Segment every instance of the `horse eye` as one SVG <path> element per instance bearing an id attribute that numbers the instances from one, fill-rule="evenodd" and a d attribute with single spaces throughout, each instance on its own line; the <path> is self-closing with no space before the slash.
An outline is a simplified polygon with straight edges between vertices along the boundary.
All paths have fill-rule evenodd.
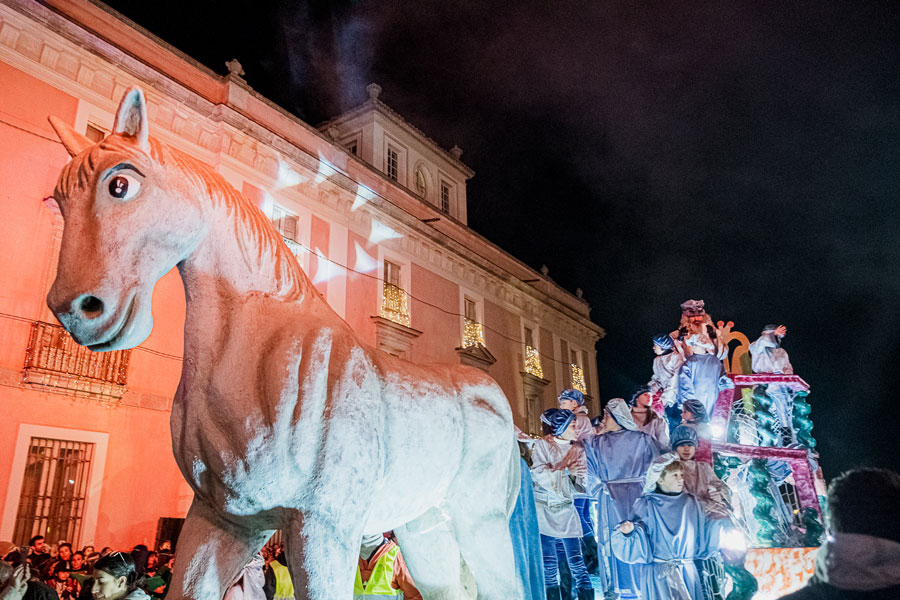
<path id="1" fill-rule="evenodd" d="M 118 174 L 110 180 L 108 186 L 109 194 L 113 197 L 119 199 L 128 200 L 134 197 L 138 192 L 140 188 L 140 181 L 131 176 L 123 174 Z"/>

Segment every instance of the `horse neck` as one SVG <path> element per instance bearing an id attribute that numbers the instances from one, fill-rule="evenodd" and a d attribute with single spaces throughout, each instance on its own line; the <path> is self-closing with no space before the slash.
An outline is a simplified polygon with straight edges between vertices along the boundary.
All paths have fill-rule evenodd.
<path id="1" fill-rule="evenodd" d="M 261 211 L 224 181 L 219 174 L 182 156 L 175 155 L 176 160 L 181 159 L 180 168 L 195 185 L 191 199 L 198 204 L 200 217 L 197 227 L 204 232 L 188 256 L 177 265 L 184 284 L 187 303 L 185 331 L 187 344 L 191 342 L 190 333 L 205 330 L 205 337 L 211 334 L 210 328 L 227 328 L 228 324 L 245 311 L 259 310 L 259 303 L 287 303 L 310 310 L 319 298 L 294 257 Z"/>

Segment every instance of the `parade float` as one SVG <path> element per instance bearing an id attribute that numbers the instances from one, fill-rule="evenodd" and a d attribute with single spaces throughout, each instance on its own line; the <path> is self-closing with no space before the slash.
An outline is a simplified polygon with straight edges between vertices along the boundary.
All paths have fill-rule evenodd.
<path id="1" fill-rule="evenodd" d="M 809 384 L 794 372 L 780 343 L 784 330 L 768 325 L 753 344 L 744 333 L 731 331 L 724 367 L 734 387 L 720 392 L 710 419 L 712 438 L 705 456 L 713 463 L 717 475 L 727 483 L 733 492 L 735 520 L 743 532 L 749 546 L 743 564 L 725 565 L 731 580 L 729 599 L 773 600 L 801 587 L 813 573 L 815 551 L 824 533 L 825 485 L 818 461 L 810 417 Z M 776 354 L 776 361 L 766 359 Z"/>

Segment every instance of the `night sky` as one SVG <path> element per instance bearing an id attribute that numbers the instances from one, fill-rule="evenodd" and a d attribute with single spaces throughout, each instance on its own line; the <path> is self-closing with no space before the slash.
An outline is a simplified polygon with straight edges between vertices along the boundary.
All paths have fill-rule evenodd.
<path id="1" fill-rule="evenodd" d="M 900 467 L 900 414 L 895 397 L 900 377 L 900 209 L 900 2 L 565 2 L 554 0 L 432 2 L 368 1 L 254 3 L 258 8 L 229 9 L 219 2 L 112 0 L 112 7 L 222 75 L 226 59 L 239 58 L 252 88 L 314 125 L 366 100 L 365 85 L 374 81 L 383 87 L 381 99 L 447 149 L 457 143 L 477 175 L 468 184 L 469 226 L 533 267 L 549 266 L 551 278 L 567 289 L 583 288 L 595 321 L 608 331 L 598 347 L 600 397 L 625 396 L 651 376 L 651 335 L 676 328 L 684 299 L 703 298 L 713 319 L 730 319 L 753 340 L 766 322 L 787 324 L 785 343 L 796 372 L 811 384 L 812 417 L 826 479 L 856 465 Z"/>

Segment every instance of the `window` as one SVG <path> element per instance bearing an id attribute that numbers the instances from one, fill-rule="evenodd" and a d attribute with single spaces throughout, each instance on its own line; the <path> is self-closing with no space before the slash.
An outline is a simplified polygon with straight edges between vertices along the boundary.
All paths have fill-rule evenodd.
<path id="1" fill-rule="evenodd" d="M 298 217 L 288 212 L 275 204 L 273 208 L 273 214 L 272 221 L 276 228 L 282 236 L 292 241 L 297 241 L 298 225 Z"/>
<path id="2" fill-rule="evenodd" d="M 477 314 L 477 306 L 475 301 L 467 297 L 464 300 L 464 305 L 465 318 L 474 321 L 478 321 Z"/>
<path id="3" fill-rule="evenodd" d="M 440 195 L 441 199 L 441 211 L 447 214 L 451 213 L 450 212 L 450 196 L 451 192 L 450 187 L 445 181 L 441 181 L 441 191 Z"/>
<path id="4" fill-rule="evenodd" d="M 24 474 L 15 524 L 13 538 L 17 544 L 25 544 L 33 536 L 39 534 L 51 539 L 79 540 L 83 524 L 95 444 L 38 437 L 31 437 L 27 452 Z"/>
<path id="5" fill-rule="evenodd" d="M 358 156 L 358 143 L 355 139 L 347 144 L 347 149 L 349 153 L 355 156 Z"/>
<path id="6" fill-rule="evenodd" d="M 400 266 L 385 259 L 384 266 L 384 282 L 398 287 L 400 287 Z"/>
<path id="7" fill-rule="evenodd" d="M 390 146 L 388 146 L 387 155 L 387 174 L 389 178 L 397 182 L 399 178 L 399 156 L 397 150 Z"/>
<path id="8" fill-rule="evenodd" d="M 525 346 L 535 348 L 534 339 L 534 334 L 533 330 L 529 327 L 524 327 L 525 341 Z"/>
<path id="9" fill-rule="evenodd" d="M 85 136 L 95 143 L 98 143 L 106 137 L 107 133 L 104 129 L 89 122 L 86 127 Z"/>

